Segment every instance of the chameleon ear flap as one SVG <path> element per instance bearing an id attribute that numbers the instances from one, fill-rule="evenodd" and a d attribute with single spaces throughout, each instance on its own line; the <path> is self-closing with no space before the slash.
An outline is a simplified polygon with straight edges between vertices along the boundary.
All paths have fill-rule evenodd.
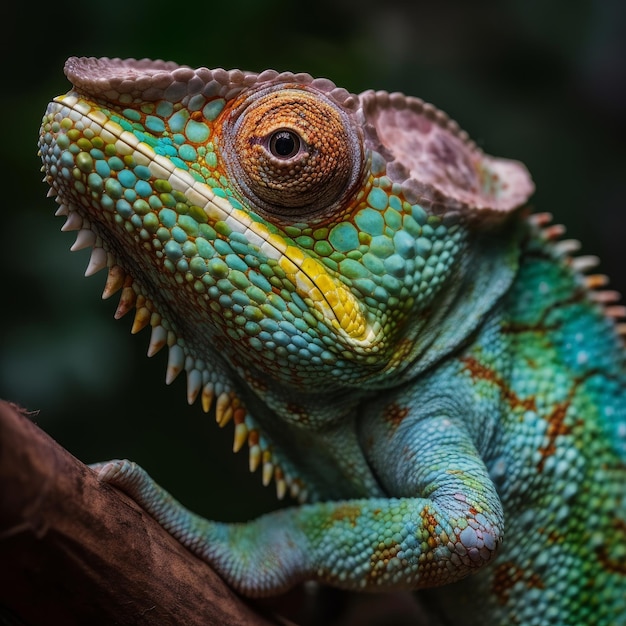
<path id="1" fill-rule="evenodd" d="M 419 99 L 396 93 L 366 91 L 359 96 L 364 117 L 365 137 L 368 147 L 379 154 L 385 162 L 387 175 L 396 183 L 400 183 L 405 197 L 411 202 L 419 203 L 438 213 L 458 210 L 477 217 L 486 213 L 504 215 L 527 202 L 535 187 L 525 166 L 519 162 L 485 155 L 447 115 Z"/>

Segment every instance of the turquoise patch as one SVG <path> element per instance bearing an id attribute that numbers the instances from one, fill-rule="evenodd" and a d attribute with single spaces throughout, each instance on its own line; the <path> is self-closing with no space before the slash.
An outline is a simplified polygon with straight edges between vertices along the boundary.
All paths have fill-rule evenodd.
<path id="1" fill-rule="evenodd" d="M 143 165 L 137 165 L 133 171 L 137 177 L 143 180 L 149 180 L 152 174 L 149 168 Z"/>
<path id="2" fill-rule="evenodd" d="M 207 120 L 212 121 L 220 114 L 223 109 L 225 104 L 225 100 L 220 98 L 221 99 L 216 99 L 209 102 L 205 105 L 202 111 L 204 116 Z"/>
<path id="3" fill-rule="evenodd" d="M 426 223 L 428 216 L 424 209 L 419 205 L 412 205 L 412 215 L 413 219 L 415 219 L 418 224 L 422 226 Z"/>
<path id="4" fill-rule="evenodd" d="M 91 191 L 98 192 L 102 191 L 104 184 L 102 177 L 95 173 L 88 174 L 87 185 Z"/>
<path id="5" fill-rule="evenodd" d="M 173 105 L 170 101 L 163 100 L 158 103 L 156 109 L 156 114 L 161 117 L 166 118 L 172 114 L 173 110 Z"/>
<path id="6" fill-rule="evenodd" d="M 415 240 L 409 233 L 403 230 L 400 230 L 393 235 L 393 242 L 396 252 L 405 258 L 412 258 L 415 254 Z"/>
<path id="7" fill-rule="evenodd" d="M 432 244 L 430 240 L 424 237 L 419 237 L 416 241 L 416 246 L 418 255 L 425 257 L 429 255 L 432 249 Z"/>
<path id="8" fill-rule="evenodd" d="M 406 270 L 406 262 L 404 258 L 398 254 L 394 254 L 384 260 L 384 264 L 386 271 L 388 274 L 400 277 L 404 275 Z"/>
<path id="9" fill-rule="evenodd" d="M 188 236 L 186 232 L 181 228 L 177 225 L 177 226 L 173 227 L 171 233 L 174 240 L 181 244 L 187 241 Z"/>
<path id="10" fill-rule="evenodd" d="M 134 187 L 137 180 L 137 178 L 133 172 L 129 170 L 125 169 L 118 173 L 118 181 L 125 187 L 129 189 Z"/>
<path id="11" fill-rule="evenodd" d="M 124 193 L 124 197 L 126 200 L 130 202 L 134 202 L 137 198 L 137 194 L 134 189 L 125 189 Z"/>
<path id="12" fill-rule="evenodd" d="M 143 180 L 139 180 L 135 186 L 135 190 L 139 196 L 144 197 L 149 197 L 152 193 L 152 189 L 149 183 Z"/>
<path id="13" fill-rule="evenodd" d="M 385 258 L 389 256 L 395 252 L 393 241 L 388 237 L 382 235 L 373 238 L 370 245 L 370 253 L 371 253 L 380 258 Z"/>
<path id="14" fill-rule="evenodd" d="M 214 247 L 205 239 L 199 236 L 196 240 L 196 244 L 198 253 L 201 257 L 205 259 L 209 259 L 213 257 L 215 253 Z"/>
<path id="15" fill-rule="evenodd" d="M 123 110 L 123 115 L 128 119 L 133 121 L 138 122 L 142 119 L 141 118 L 140 112 L 134 109 L 133 109 L 128 108 Z"/>
<path id="16" fill-rule="evenodd" d="M 165 128 L 165 123 L 161 118 L 154 116 L 147 116 L 145 121 L 146 127 L 150 132 L 156 133 L 160 133 L 164 132 Z"/>
<path id="17" fill-rule="evenodd" d="M 187 235 L 195 237 L 199 232 L 198 223 L 194 218 L 187 215 L 181 215 L 178 219 L 178 225 L 184 230 Z"/>
<path id="18" fill-rule="evenodd" d="M 385 271 L 384 265 L 380 258 L 370 253 L 366 253 L 363 257 L 362 262 L 365 267 L 371 272 L 376 275 L 381 276 Z"/>
<path id="19" fill-rule="evenodd" d="M 345 259 L 339 263 L 340 272 L 342 276 L 351 280 L 355 279 L 369 276 L 369 273 L 365 267 L 360 263 L 356 261 L 349 259 Z"/>
<path id="20" fill-rule="evenodd" d="M 373 188 L 368 195 L 367 200 L 368 204 L 373 208 L 380 210 L 386 209 L 388 205 L 388 196 L 386 192 L 379 188 Z"/>
<path id="21" fill-rule="evenodd" d="M 171 240 L 166 243 L 164 247 L 164 251 L 167 256 L 170 260 L 175 261 L 179 259 L 183 256 L 182 248 L 180 244 Z"/>
<path id="22" fill-rule="evenodd" d="M 111 157 L 108 161 L 109 167 L 114 171 L 119 171 L 117 172 L 124 170 L 125 166 L 124 162 L 119 157 L 113 156 L 115 157 Z"/>
<path id="23" fill-rule="evenodd" d="M 108 178 L 110 176 L 111 172 L 110 166 L 108 165 L 107 161 L 103 160 L 97 160 L 95 163 L 95 169 L 98 174 L 104 178 Z"/>
<path id="24" fill-rule="evenodd" d="M 122 198 L 117 201 L 115 207 L 118 214 L 122 217 L 128 219 L 133 213 L 132 207 L 129 202 Z"/>
<path id="25" fill-rule="evenodd" d="M 329 240 L 334 249 L 338 251 L 343 252 L 357 248 L 359 244 L 358 236 L 358 232 L 355 226 L 348 222 L 344 222 L 337 225 L 329 232 Z"/>
<path id="26" fill-rule="evenodd" d="M 178 151 L 180 158 L 184 159 L 184 160 L 189 162 L 193 162 L 197 160 L 197 153 L 195 149 L 191 145 L 187 144 L 183 144 Z"/>
<path id="27" fill-rule="evenodd" d="M 387 225 L 394 230 L 398 230 L 401 226 L 402 221 L 402 217 L 400 213 L 394 209 L 388 208 L 384 213 L 384 218 Z"/>
<path id="28" fill-rule="evenodd" d="M 229 243 L 222 239 L 216 239 L 214 243 L 215 248 L 220 255 L 225 256 L 232 253 L 232 249 Z"/>
<path id="29" fill-rule="evenodd" d="M 230 267 L 235 270 L 239 270 L 242 272 L 248 271 L 248 266 L 243 261 L 240 257 L 234 254 L 227 254 L 224 259 L 229 266 Z"/>
<path id="30" fill-rule="evenodd" d="M 168 228 L 172 228 L 176 223 L 177 216 L 176 212 L 170 209 L 164 208 L 159 213 L 159 217 L 161 222 L 164 226 Z"/>
<path id="31" fill-rule="evenodd" d="M 185 128 L 186 135 L 189 140 L 196 143 L 202 143 L 207 141 L 210 135 L 210 129 L 205 123 L 201 122 L 197 122 L 194 120 L 189 120 Z"/>
<path id="32" fill-rule="evenodd" d="M 378 235 L 382 235 L 384 226 L 384 220 L 380 212 L 371 209 L 371 208 L 367 208 L 358 212 L 355 218 L 355 221 L 360 231 L 374 236 Z"/>
<path id="33" fill-rule="evenodd" d="M 392 195 L 393 196 L 389 196 L 389 205 L 390 207 L 399 211 L 402 211 L 402 203 L 399 197 Z"/>
<path id="34" fill-rule="evenodd" d="M 171 132 L 175 133 L 179 133 L 183 131 L 187 122 L 189 118 L 189 113 L 186 109 L 182 109 L 171 116 L 169 120 L 169 125 Z"/>

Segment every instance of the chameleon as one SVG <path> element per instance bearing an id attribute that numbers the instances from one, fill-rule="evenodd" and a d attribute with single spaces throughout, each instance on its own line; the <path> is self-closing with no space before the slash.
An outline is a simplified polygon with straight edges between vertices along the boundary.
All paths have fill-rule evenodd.
<path id="1" fill-rule="evenodd" d="M 579 254 L 579 241 L 564 238 L 565 228 L 529 205 L 535 187 L 526 166 L 515 160 L 488 156 L 450 117 L 420 98 L 370 89 L 358 95 L 305 73 L 194 68 L 163 60 L 71 57 L 64 66 L 72 90 L 50 101 L 40 128 L 39 149 L 45 179 L 66 221 L 62 229 L 79 231 L 72 249 L 93 248 L 86 275 L 108 269 L 103 298 L 121 291 L 116 318 L 134 309 L 133 333 L 150 327 L 149 356 L 168 347 L 167 384 L 186 371 L 188 403 L 196 401 L 222 425 L 234 424 L 234 451 L 248 447 L 249 466 L 290 503 L 250 521 L 231 523 L 207 520 L 187 509 L 135 463 L 123 458 L 93 465 L 101 480 L 125 491 L 179 541 L 210 564 L 237 591 L 250 598 L 277 595 L 305 581 L 358 592 L 411 591 L 445 625 L 626 625 L 626 382 L 623 310 L 605 275 L 594 272 L 597 258 Z"/>

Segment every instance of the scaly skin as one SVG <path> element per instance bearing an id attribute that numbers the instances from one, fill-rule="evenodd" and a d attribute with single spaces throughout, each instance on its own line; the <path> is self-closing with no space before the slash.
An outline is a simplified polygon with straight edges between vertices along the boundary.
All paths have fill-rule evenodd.
<path id="1" fill-rule="evenodd" d="M 74 89 L 50 103 L 41 128 L 40 150 L 46 175 L 70 229 L 80 230 L 75 247 L 94 246 L 88 274 L 108 265 L 106 297 L 122 287 L 119 315 L 136 308 L 134 331 L 152 326 L 150 353 L 169 345 L 168 382 L 185 369 L 190 403 L 200 394 L 205 411 L 214 410 L 218 423 L 235 422 L 235 450 L 248 443 L 251 470 L 261 467 L 265 485 L 273 478 L 280 498 L 288 491 L 301 503 L 241 525 L 207 521 L 187 511 L 132 462 L 114 461 L 98 465 L 100 477 L 126 490 L 183 543 L 209 561 L 234 587 L 251 596 L 275 594 L 305 579 L 364 591 L 417 590 L 448 624 L 626 624 L 626 419 L 624 355 L 611 292 L 599 290 L 605 279 L 583 274 L 585 259 L 570 256 L 573 246 L 544 215 L 530 216 L 524 207 L 534 187 L 522 164 L 486 156 L 444 114 L 414 98 L 372 91 L 356 96 L 307 75 L 191 69 L 164 62 L 71 58 L 65 68 Z"/>

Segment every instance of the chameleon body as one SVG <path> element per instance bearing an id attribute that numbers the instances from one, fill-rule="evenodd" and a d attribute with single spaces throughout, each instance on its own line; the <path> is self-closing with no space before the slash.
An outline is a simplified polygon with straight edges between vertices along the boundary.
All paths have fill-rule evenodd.
<path id="1" fill-rule="evenodd" d="M 275 594 L 306 580 L 362 591 L 416 590 L 445 624 L 626 625 L 626 407 L 624 357 L 615 294 L 602 288 L 606 278 L 586 272 L 589 258 L 573 256 L 575 246 L 545 214 L 532 215 L 526 206 L 534 185 L 522 164 L 485 155 L 445 114 L 416 98 L 370 90 L 357 96 L 306 74 L 192 69 L 164 61 L 70 58 L 64 69 L 74 88 L 50 102 L 41 127 L 40 150 L 45 176 L 67 220 L 65 230 L 79 230 L 75 248 L 94 246 L 88 274 L 108 266 L 105 296 L 122 289 L 118 316 L 136 308 L 133 332 L 151 326 L 150 354 L 168 345 L 167 381 L 186 370 L 189 403 L 199 397 L 221 425 L 233 421 L 235 451 L 248 444 L 251 469 L 298 502 L 241 525 L 206 520 L 186 510 L 131 461 L 113 461 L 96 466 L 101 478 L 127 491 L 184 544 L 211 563 L 231 585 L 250 597 Z"/>

